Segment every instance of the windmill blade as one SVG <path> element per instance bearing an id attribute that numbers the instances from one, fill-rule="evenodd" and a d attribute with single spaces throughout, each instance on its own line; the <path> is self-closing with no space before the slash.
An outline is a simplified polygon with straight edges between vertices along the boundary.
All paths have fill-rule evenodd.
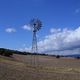
<path id="1" fill-rule="evenodd" d="M 36 32 L 40 30 L 42 26 L 42 22 L 38 19 L 34 19 L 36 18 L 32 19 L 30 22 L 30 25 L 33 31 L 37 31 Z"/>

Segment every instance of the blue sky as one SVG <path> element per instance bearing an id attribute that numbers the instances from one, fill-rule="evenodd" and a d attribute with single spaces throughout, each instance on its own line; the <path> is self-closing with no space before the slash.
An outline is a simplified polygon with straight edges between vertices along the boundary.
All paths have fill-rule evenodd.
<path id="1" fill-rule="evenodd" d="M 58 32 L 60 31 L 62 33 L 64 29 L 67 29 L 67 31 L 77 31 L 75 30 L 79 29 L 80 23 L 80 0 L 0 0 L 0 37 L 1 35 L 0 40 L 0 47 L 8 48 L 13 49 L 24 49 L 26 46 L 26 48 L 30 47 L 32 42 L 31 43 L 32 39 L 32 34 L 30 30 L 26 29 L 24 29 L 24 26 L 27 25 L 32 18 L 38 18 L 42 21 L 43 25 L 42 29 L 38 32 L 38 40 L 44 41 L 45 43 L 45 37 L 47 36 L 54 35 Z M 55 49 L 51 50 L 51 51 L 55 51 L 53 50 Z M 57 31 L 56 32 L 56 33 L 53 32 Z"/>

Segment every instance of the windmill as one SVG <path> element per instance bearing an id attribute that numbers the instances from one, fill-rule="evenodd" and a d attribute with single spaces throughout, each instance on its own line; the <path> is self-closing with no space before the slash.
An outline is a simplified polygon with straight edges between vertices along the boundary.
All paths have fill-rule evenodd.
<path id="1" fill-rule="evenodd" d="M 37 54 L 38 54 L 38 50 L 37 41 L 37 35 L 36 37 L 37 32 L 41 29 L 42 25 L 42 22 L 38 19 L 35 18 L 31 20 L 29 26 L 30 24 L 30 26 L 32 30 L 32 36 L 33 34 L 32 43 L 32 51 L 33 55 L 31 55 L 31 65 L 36 67 L 33 68 L 35 68 L 36 78 L 39 79 L 37 78 L 41 75 L 37 73 L 39 73 L 39 68 L 38 70 L 39 66 L 39 56 L 34 55 Z"/>
<path id="2" fill-rule="evenodd" d="M 38 53 L 37 38 L 36 35 L 38 30 L 39 31 L 40 30 L 42 26 L 42 22 L 38 19 L 35 18 L 30 21 L 30 26 L 32 30 L 33 35 L 32 44 L 32 53 L 36 53 L 34 54 Z"/>

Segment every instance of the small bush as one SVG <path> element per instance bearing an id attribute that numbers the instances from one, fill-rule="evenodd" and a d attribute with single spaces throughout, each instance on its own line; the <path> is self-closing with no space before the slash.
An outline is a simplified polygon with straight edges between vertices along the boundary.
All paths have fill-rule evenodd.
<path id="1" fill-rule="evenodd" d="M 77 57 L 76 58 L 76 59 L 80 59 L 80 56 L 79 56 Z"/>
<path id="2" fill-rule="evenodd" d="M 56 58 L 60 58 L 60 55 L 57 55 Z"/>

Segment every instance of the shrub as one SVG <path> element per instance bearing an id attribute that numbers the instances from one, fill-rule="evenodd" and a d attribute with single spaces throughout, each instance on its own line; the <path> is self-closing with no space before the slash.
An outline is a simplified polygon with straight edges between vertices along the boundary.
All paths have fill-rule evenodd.
<path id="1" fill-rule="evenodd" d="M 60 58 L 60 55 L 57 55 L 56 58 Z"/>
<path id="2" fill-rule="evenodd" d="M 77 56 L 76 59 L 80 59 L 80 56 Z"/>
<path id="3" fill-rule="evenodd" d="M 8 49 L 0 48 L 0 55 L 7 56 L 9 57 L 13 55 L 13 51 Z"/>

